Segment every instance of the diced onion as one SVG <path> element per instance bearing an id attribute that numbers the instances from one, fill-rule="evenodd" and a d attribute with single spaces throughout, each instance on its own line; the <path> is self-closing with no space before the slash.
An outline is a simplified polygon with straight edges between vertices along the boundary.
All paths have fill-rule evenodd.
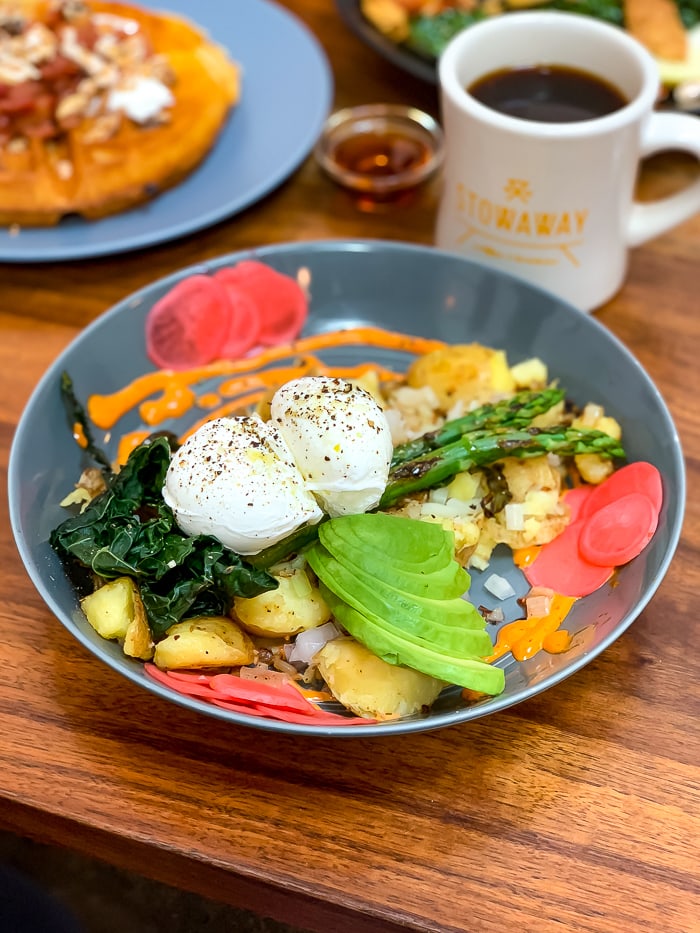
<path id="1" fill-rule="evenodd" d="M 484 615 L 485 620 L 490 623 L 494 624 L 503 622 L 505 619 L 505 614 L 502 608 L 497 607 L 487 611 Z"/>
<path id="2" fill-rule="evenodd" d="M 548 595 L 528 595 L 525 600 L 525 605 L 528 619 L 535 618 L 544 618 L 549 614 L 552 602 L 552 597 Z"/>
<path id="3" fill-rule="evenodd" d="M 493 573 L 487 579 L 484 583 L 484 588 L 498 599 L 503 600 L 515 596 L 515 591 L 509 581 L 505 578 L 497 574 Z"/>
<path id="4" fill-rule="evenodd" d="M 448 497 L 448 487 L 439 487 L 430 491 L 428 498 L 431 503 L 439 503 L 446 504 Z"/>
<path id="5" fill-rule="evenodd" d="M 309 664 L 316 653 L 329 641 L 339 636 L 340 632 L 333 622 L 327 622 L 320 626 L 303 631 L 296 636 L 294 643 L 286 651 L 287 660 L 291 663 L 299 662 Z"/>
<path id="6" fill-rule="evenodd" d="M 522 531 L 524 527 L 525 517 L 522 503 L 514 503 L 512 502 L 505 505 L 504 511 L 505 515 L 506 528 L 511 531 Z"/>

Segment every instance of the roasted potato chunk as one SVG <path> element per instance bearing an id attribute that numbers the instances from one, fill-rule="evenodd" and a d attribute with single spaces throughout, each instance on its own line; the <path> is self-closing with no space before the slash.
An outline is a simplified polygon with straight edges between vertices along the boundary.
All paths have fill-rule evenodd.
<path id="1" fill-rule="evenodd" d="M 254 660 L 255 649 L 251 640 L 234 621 L 227 617 L 198 617 L 177 623 L 168 629 L 165 638 L 156 645 L 154 659 L 155 665 L 162 669 L 182 669 L 220 667 L 232 667 L 250 664 Z"/>
<path id="2" fill-rule="evenodd" d="M 320 673 L 334 697 L 347 708 L 359 716 L 380 720 L 412 715 L 431 705 L 445 686 L 441 681 L 412 669 L 390 664 L 379 658 L 360 643 L 349 637 L 340 637 L 327 642 L 314 659 Z"/>
<path id="3" fill-rule="evenodd" d="M 593 429 L 601 431 L 618 440 L 622 437 L 621 425 L 612 417 L 606 415 L 603 407 L 589 402 L 585 407 L 581 415 L 572 422 L 573 427 Z M 608 458 L 604 458 L 592 453 L 579 455 L 574 458 L 575 464 L 583 480 L 588 483 L 600 484 L 614 471 L 614 463 Z"/>
<path id="4" fill-rule="evenodd" d="M 249 633 L 265 637 L 292 636 L 302 631 L 316 627 L 328 621 L 331 616 L 331 612 L 317 588 L 313 586 L 304 568 L 297 568 L 292 571 L 276 577 L 279 584 L 277 589 L 268 591 L 251 598 L 238 597 L 234 599 L 234 609 L 235 617 Z"/>
<path id="5" fill-rule="evenodd" d="M 515 392 L 516 384 L 503 351 L 492 349 L 476 343 L 441 348 L 421 356 L 411 364 L 407 373 L 407 384 L 412 387 L 430 386 L 438 398 L 443 411 L 447 413 L 458 403 L 486 402 Z"/>
<path id="6" fill-rule="evenodd" d="M 136 585 L 130 577 L 122 577 L 103 585 L 93 593 L 81 600 L 81 607 L 89 623 L 104 639 L 115 639 L 119 641 L 126 655 L 144 660 L 152 659 L 154 646 L 145 611 Z"/>

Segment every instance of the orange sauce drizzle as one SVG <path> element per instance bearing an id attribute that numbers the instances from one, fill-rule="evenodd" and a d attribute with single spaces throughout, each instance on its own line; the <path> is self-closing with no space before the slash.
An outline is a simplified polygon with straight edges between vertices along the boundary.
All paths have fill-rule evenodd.
<path id="1" fill-rule="evenodd" d="M 524 547 L 513 551 L 513 560 L 516 566 L 522 569 L 523 568 L 531 565 L 538 555 L 541 549 L 541 546 L 531 546 L 529 547 Z"/>
<path id="2" fill-rule="evenodd" d="M 554 649 L 554 653 L 559 653 L 567 649 L 570 643 L 566 644 L 567 632 L 558 632 L 559 627 L 577 598 L 556 594 L 552 598 L 550 609 L 546 616 L 520 619 L 505 625 L 499 630 L 493 654 L 485 660 L 492 662 L 510 651 L 517 661 L 524 661 L 543 649 L 550 651 L 549 645 Z"/>
<path id="3" fill-rule="evenodd" d="M 219 396 L 213 392 L 205 393 L 197 397 L 196 402 L 197 407 L 204 409 L 214 409 L 219 403 Z"/>
<path id="4" fill-rule="evenodd" d="M 119 441 L 117 455 L 117 463 L 121 465 L 125 464 L 129 454 L 148 438 L 151 432 L 143 430 L 126 433 Z"/>
<path id="5" fill-rule="evenodd" d="M 557 654 L 566 652 L 572 645 L 573 637 L 571 633 L 563 629 L 559 629 L 544 637 L 542 646 L 545 651 L 550 654 Z"/>
<path id="6" fill-rule="evenodd" d="M 78 422 L 74 422 L 72 429 L 72 435 L 77 444 L 83 449 L 87 449 L 88 442 L 84 432 L 83 426 Z"/>
<path id="7" fill-rule="evenodd" d="M 222 360 L 186 371 L 160 370 L 139 377 L 120 390 L 109 395 L 94 394 L 88 401 L 88 415 L 99 428 L 110 429 L 127 412 L 137 406 L 144 422 L 149 425 L 160 424 L 165 418 L 181 416 L 195 404 L 196 398 L 192 386 L 201 381 L 220 375 L 254 376 L 258 384 L 266 378 L 265 373 L 256 372 L 261 368 L 283 359 L 322 349 L 353 344 L 386 348 L 421 354 L 446 346 L 443 341 L 405 335 L 370 327 L 349 329 L 310 336 L 289 344 L 273 347 L 253 357 L 235 361 Z M 159 391 L 161 396 L 151 399 Z"/>

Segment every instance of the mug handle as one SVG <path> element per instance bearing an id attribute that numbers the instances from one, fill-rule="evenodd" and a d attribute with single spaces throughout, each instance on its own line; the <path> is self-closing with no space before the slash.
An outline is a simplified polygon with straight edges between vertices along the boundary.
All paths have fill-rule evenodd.
<path id="1" fill-rule="evenodd" d="M 635 203 L 632 208 L 627 230 L 627 242 L 630 247 L 635 247 L 676 226 L 700 211 L 700 179 L 676 194 L 647 204 Z M 643 132 L 641 158 L 663 151 L 676 150 L 685 151 L 700 158 L 700 118 L 691 115 L 667 113 L 653 113 Z"/>

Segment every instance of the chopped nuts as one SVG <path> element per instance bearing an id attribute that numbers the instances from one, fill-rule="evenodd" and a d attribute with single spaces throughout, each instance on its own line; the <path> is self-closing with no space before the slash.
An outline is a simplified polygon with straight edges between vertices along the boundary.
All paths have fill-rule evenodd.
<path id="1" fill-rule="evenodd" d="M 89 99 L 82 94 L 75 93 L 67 96 L 60 100 L 56 108 L 55 115 L 57 120 L 62 121 L 73 116 L 82 115 L 85 111 Z"/>
<path id="2" fill-rule="evenodd" d="M 103 114 L 93 120 L 82 137 L 82 141 L 87 144 L 95 144 L 105 142 L 113 137 L 119 130 L 122 120 L 121 114 L 117 112 L 113 112 Z"/>
<path id="3" fill-rule="evenodd" d="M 175 83 L 174 72 L 164 56 L 151 53 L 137 21 L 113 14 L 91 13 L 87 5 L 77 0 L 58 0 L 50 7 L 61 15 L 54 29 L 42 22 L 27 22 L 11 4 L 0 4 L 0 83 L 15 85 L 44 80 L 48 84 L 47 91 L 55 94 L 51 78 L 43 78 L 42 66 L 50 63 L 59 56 L 74 64 L 58 71 L 62 85 L 57 104 L 46 119 L 53 127 L 53 138 L 57 138 L 84 120 L 91 121 L 81 139 L 88 144 L 105 143 L 117 133 L 126 115 L 121 112 L 105 112 L 108 94 L 115 89 L 128 87 L 144 77 L 168 87 Z M 0 137 L 0 149 L 15 153 L 23 151 L 27 144 L 22 113 L 12 119 Z M 91 47 L 82 43 L 78 20 L 88 15 L 98 35 Z M 144 121 L 155 126 L 169 121 L 168 104 Z M 62 178 L 69 177 L 66 166 L 57 169 Z M 50 130 L 42 134 L 47 143 L 51 138 Z"/>

